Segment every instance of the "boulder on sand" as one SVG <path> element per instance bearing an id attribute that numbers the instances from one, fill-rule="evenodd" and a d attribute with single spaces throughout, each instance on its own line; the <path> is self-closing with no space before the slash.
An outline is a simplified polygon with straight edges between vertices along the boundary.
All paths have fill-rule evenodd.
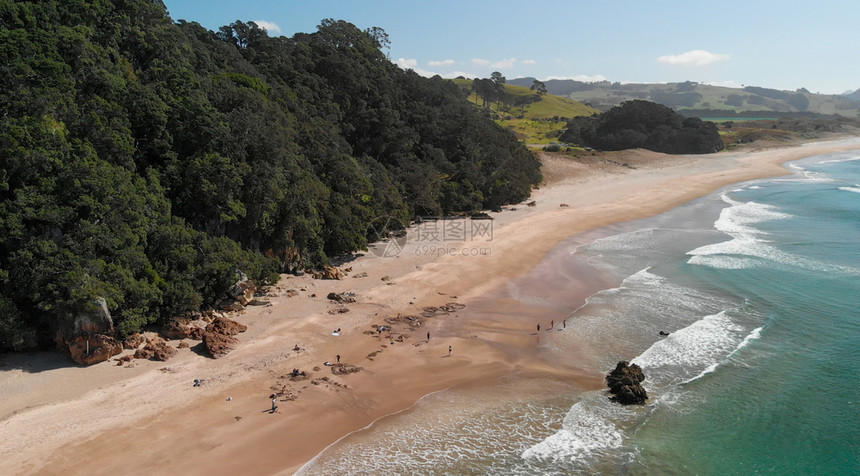
<path id="1" fill-rule="evenodd" d="M 238 322 L 222 317 L 217 317 L 205 327 L 205 332 L 212 332 L 232 336 L 247 330 L 247 326 Z"/>
<path id="2" fill-rule="evenodd" d="M 122 344 L 112 337 L 101 334 L 94 334 L 89 336 L 85 335 L 79 335 L 67 342 L 69 351 L 73 360 L 77 363 L 83 365 L 89 365 L 107 360 L 116 355 L 122 352 L 123 348 Z"/>
<path id="3" fill-rule="evenodd" d="M 134 358 L 139 359 L 154 359 L 160 361 L 165 361 L 176 355 L 177 351 L 176 349 L 170 346 L 163 340 L 159 338 L 153 338 L 155 339 L 148 340 L 145 346 L 136 350 L 134 354 Z"/>
<path id="4" fill-rule="evenodd" d="M 217 359 L 226 355 L 231 351 L 235 349 L 239 342 L 236 338 L 230 335 L 206 331 L 203 336 L 203 342 L 208 352 L 213 359 Z"/>
<path id="5" fill-rule="evenodd" d="M 624 404 L 644 404 L 647 399 L 647 393 L 641 385 L 645 378 L 641 368 L 636 364 L 631 364 L 627 361 L 620 361 L 612 372 L 606 376 L 606 382 L 609 387 L 610 391 L 614 396 L 611 400 Z"/>
<path id="6" fill-rule="evenodd" d="M 327 299 L 340 303 L 352 303 L 356 302 L 354 293 L 349 292 L 345 292 L 339 293 L 331 292 L 327 295 Z"/>
<path id="7" fill-rule="evenodd" d="M 324 266 L 322 270 L 313 272 L 313 278 L 318 279 L 341 280 L 345 278 L 345 273 L 339 269 L 335 267 L 331 266 Z"/>
<path id="8" fill-rule="evenodd" d="M 144 336 L 139 333 L 135 333 L 126 337 L 123 342 L 123 347 L 130 350 L 133 349 L 137 349 L 145 340 Z"/>
<path id="9" fill-rule="evenodd" d="M 234 349 L 239 343 L 238 339 L 232 336 L 247 330 L 247 326 L 238 322 L 222 317 L 217 317 L 207 326 L 203 336 L 203 343 L 211 357 L 215 359 L 222 357 Z"/>
<path id="10" fill-rule="evenodd" d="M 237 282 L 233 285 L 230 291 L 230 296 L 239 303 L 244 306 L 251 302 L 254 298 L 254 295 L 257 289 L 256 285 L 252 281 L 245 279 Z"/>

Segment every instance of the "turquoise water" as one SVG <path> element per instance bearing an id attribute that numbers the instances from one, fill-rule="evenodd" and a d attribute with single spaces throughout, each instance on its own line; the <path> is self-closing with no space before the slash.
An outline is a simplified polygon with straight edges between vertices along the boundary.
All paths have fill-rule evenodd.
<path id="1" fill-rule="evenodd" d="M 555 320 L 568 319 L 565 331 L 549 333 L 539 347 L 549 360 L 562 361 L 572 355 L 585 355 L 576 365 L 606 373 L 619 360 L 631 360 L 643 367 L 650 399 L 647 405 L 626 407 L 611 403 L 603 392 L 582 392 L 558 382 L 508 381 L 493 391 L 446 391 L 429 396 L 407 414 L 387 420 L 325 452 L 304 470 L 305 474 L 805 474 L 860 474 L 860 189 L 860 151 L 814 157 L 791 164 L 794 176 L 737 185 L 659 216 L 618 226 L 587 245 L 570 245 L 569 259 L 558 266 L 590 266 L 615 277 L 618 284 L 590 296 L 586 304 Z M 660 330 L 672 333 L 663 339 Z"/>

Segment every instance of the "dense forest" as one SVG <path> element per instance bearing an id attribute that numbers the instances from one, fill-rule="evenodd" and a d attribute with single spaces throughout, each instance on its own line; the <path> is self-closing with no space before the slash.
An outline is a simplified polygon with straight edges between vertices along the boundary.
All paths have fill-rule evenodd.
<path id="1" fill-rule="evenodd" d="M 715 124 L 692 117 L 685 118 L 668 107 L 652 102 L 633 99 L 604 113 L 589 117 L 578 117 L 569 121 L 567 130 L 561 135 L 560 140 L 594 148 L 601 150 L 619 150 L 637 148 L 672 154 L 686 154 L 709 153 L 721 150 L 724 145 Z"/>
<path id="2" fill-rule="evenodd" d="M 315 33 L 273 38 L 252 22 L 236 22 L 212 32 L 193 22 L 172 21 L 159 0 L 49 0 L 32 2 L 0 0 L 0 285 L 0 351 L 30 349 L 60 341 L 73 330 L 76 318 L 108 308 L 119 336 L 219 302 L 233 283 L 246 276 L 261 283 L 276 281 L 279 272 L 324 264 L 334 255 L 366 248 L 369 221 L 378 216 L 391 216 L 406 224 L 414 215 L 435 215 L 486 208 L 523 200 L 540 180 L 539 162 L 517 139 L 468 102 L 457 85 L 437 77 L 428 79 L 398 68 L 383 54 L 389 38 L 379 27 L 362 31 L 346 21 L 323 20 Z"/>

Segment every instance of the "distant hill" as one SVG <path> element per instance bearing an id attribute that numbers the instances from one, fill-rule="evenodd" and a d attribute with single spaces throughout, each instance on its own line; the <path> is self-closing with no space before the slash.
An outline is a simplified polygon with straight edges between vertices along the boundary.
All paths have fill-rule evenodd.
<path id="1" fill-rule="evenodd" d="M 566 127 L 568 119 L 595 114 L 601 112 L 578 101 L 552 94 L 538 94 L 531 89 L 532 81 L 526 87 L 507 83 L 503 85 L 506 98 L 504 101 L 492 100 L 486 102 L 486 107 L 497 123 L 515 132 L 520 140 L 532 144 L 545 144 L 556 140 Z M 474 81 L 469 79 L 454 79 L 453 82 L 467 92 L 469 101 L 483 108 L 485 102 L 473 89 Z"/>
<path id="2" fill-rule="evenodd" d="M 638 99 L 650 100 L 682 112 L 686 109 L 705 110 L 716 113 L 723 111 L 734 113 L 749 112 L 773 112 L 776 116 L 801 112 L 819 115 L 837 114 L 848 117 L 860 117 L 860 104 L 854 101 L 860 100 L 860 93 L 855 92 L 850 95 L 825 95 L 812 93 L 803 88 L 796 91 L 784 91 L 760 87 L 729 88 L 692 82 L 649 84 L 624 84 L 606 81 L 589 83 L 572 80 L 549 80 L 544 82 L 548 93 L 570 98 L 604 111 L 627 101 Z M 513 85 L 527 86 L 533 84 L 534 78 L 526 77 L 507 81 Z"/>
<path id="3" fill-rule="evenodd" d="M 495 104 L 490 107 L 495 111 L 504 112 L 527 119 L 546 119 L 556 117 L 562 117 L 571 118 L 581 116 L 588 116 L 598 112 L 595 108 L 588 106 L 577 100 L 561 97 L 557 94 L 552 93 L 540 95 L 538 101 L 525 105 L 523 113 L 519 114 L 521 107 L 512 105 L 508 108 L 497 108 Z M 523 85 L 508 83 L 504 84 L 505 92 L 512 97 L 535 96 L 536 92 L 530 89 L 532 82 L 527 85 Z M 453 81 L 464 89 L 471 91 L 473 80 L 467 79 L 454 79 Z M 475 102 L 476 97 L 475 92 L 470 92 L 469 101 Z"/>
<path id="4" fill-rule="evenodd" d="M 855 102 L 860 102 L 860 88 L 859 88 L 853 92 L 845 94 L 843 96 Z"/>

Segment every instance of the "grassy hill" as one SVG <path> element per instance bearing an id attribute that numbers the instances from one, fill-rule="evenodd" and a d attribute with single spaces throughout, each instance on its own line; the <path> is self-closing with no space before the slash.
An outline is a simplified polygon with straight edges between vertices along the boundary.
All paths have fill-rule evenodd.
<path id="1" fill-rule="evenodd" d="M 733 115 L 748 112 L 760 113 L 772 112 L 778 115 L 801 113 L 817 115 L 831 115 L 836 114 L 847 117 L 860 117 L 860 104 L 843 95 L 828 95 L 816 94 L 803 89 L 795 91 L 783 91 L 757 87 L 731 88 L 691 82 L 651 84 L 623 84 L 606 81 L 587 83 L 571 80 L 551 80 L 545 82 L 548 92 L 582 102 L 604 111 L 629 100 L 642 99 L 660 103 L 682 112 L 695 110 L 697 115 L 701 117 L 725 111 Z M 517 85 L 530 85 L 534 78 L 517 78 L 508 82 Z"/>
<path id="2" fill-rule="evenodd" d="M 488 103 L 488 109 L 497 123 L 514 131 L 520 139 L 529 144 L 546 144 L 556 140 L 566 128 L 568 119 L 581 116 L 588 116 L 600 112 L 596 109 L 583 104 L 579 101 L 551 94 L 541 94 L 539 100 L 521 107 L 497 102 Z M 534 96 L 536 92 L 527 87 L 510 84 L 505 84 L 505 93 L 512 97 Z M 453 82 L 470 93 L 467 99 L 474 104 L 483 105 L 483 100 L 472 91 L 472 80 L 466 79 L 454 79 Z"/>

